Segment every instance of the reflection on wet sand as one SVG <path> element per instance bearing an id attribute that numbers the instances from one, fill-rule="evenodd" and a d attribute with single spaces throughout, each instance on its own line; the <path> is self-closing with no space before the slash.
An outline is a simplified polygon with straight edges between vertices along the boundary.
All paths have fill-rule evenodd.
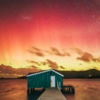
<path id="1" fill-rule="evenodd" d="M 34 92 L 30 94 L 27 94 L 27 80 L 25 79 L 16 79 L 14 80 L 0 80 L 0 100 L 37 100 L 37 99 L 43 92 L 43 90 L 37 90 Z M 100 79 L 64 79 L 64 85 L 71 85 L 75 87 L 75 95 L 68 95 L 68 94 L 64 96 L 68 99 L 66 100 L 100 100 Z"/>

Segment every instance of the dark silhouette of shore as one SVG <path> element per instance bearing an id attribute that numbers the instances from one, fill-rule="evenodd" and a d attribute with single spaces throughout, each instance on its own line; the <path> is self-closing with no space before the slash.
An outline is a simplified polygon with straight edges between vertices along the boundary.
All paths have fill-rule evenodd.
<path id="1" fill-rule="evenodd" d="M 83 71 L 58 71 L 64 75 L 64 78 L 90 78 L 88 79 L 95 78 L 100 78 L 100 71 L 99 71 L 95 69 L 89 69 L 91 70 Z"/>
<path id="2" fill-rule="evenodd" d="M 74 78 L 82 78 L 80 79 L 84 78 L 82 79 L 86 78 L 90 79 L 95 78 L 100 78 L 100 71 L 99 71 L 95 69 L 89 69 L 91 70 L 83 71 L 57 71 L 64 75 L 64 78 L 69 78 L 67 79 Z M 26 79 L 26 76 L 21 76 L 23 77 L 11 78 L 0 78 L 1 79 L 13 79 L 11 80 L 16 79 Z"/>

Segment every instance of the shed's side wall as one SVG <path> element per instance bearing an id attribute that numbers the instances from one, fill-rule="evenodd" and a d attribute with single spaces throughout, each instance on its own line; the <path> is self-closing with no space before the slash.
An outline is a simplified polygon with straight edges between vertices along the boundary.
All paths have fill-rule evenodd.
<path id="1" fill-rule="evenodd" d="M 51 76 L 55 76 L 55 79 L 56 81 L 55 81 L 55 86 L 58 87 L 58 85 L 60 85 L 61 88 L 63 87 L 63 77 L 60 75 L 52 71 L 43 73 L 37 75 L 30 76 L 27 78 L 27 82 L 28 82 L 28 88 L 50 88 L 51 87 Z M 59 84 L 60 83 L 60 84 Z"/>
<path id="2" fill-rule="evenodd" d="M 46 72 L 47 73 L 44 73 L 32 76 L 28 77 L 28 88 L 49 88 L 50 86 L 50 73 Z"/>

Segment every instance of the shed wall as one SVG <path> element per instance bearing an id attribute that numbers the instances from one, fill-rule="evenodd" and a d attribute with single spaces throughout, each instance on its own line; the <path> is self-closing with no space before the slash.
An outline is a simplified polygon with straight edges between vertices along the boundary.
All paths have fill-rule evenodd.
<path id="1" fill-rule="evenodd" d="M 28 88 L 50 88 L 51 87 L 51 76 L 55 76 L 55 86 L 58 87 L 58 85 L 60 85 L 60 87 L 63 87 L 63 77 L 52 71 L 49 72 L 41 73 L 41 74 L 37 74 L 37 75 L 30 76 L 27 78 L 27 81 L 28 81 Z M 60 83 L 60 84 L 59 84 Z"/>

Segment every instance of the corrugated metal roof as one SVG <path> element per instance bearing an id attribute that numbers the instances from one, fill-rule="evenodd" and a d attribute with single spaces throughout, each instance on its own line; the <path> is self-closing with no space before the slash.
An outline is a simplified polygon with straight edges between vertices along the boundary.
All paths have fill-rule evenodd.
<path id="1" fill-rule="evenodd" d="M 64 75 L 59 73 L 60 72 L 58 72 L 54 70 L 48 70 L 40 72 L 39 72 L 27 75 L 27 77 L 28 77 L 36 75 L 47 72 L 52 71 L 58 74 L 63 77 L 64 77 Z"/>

